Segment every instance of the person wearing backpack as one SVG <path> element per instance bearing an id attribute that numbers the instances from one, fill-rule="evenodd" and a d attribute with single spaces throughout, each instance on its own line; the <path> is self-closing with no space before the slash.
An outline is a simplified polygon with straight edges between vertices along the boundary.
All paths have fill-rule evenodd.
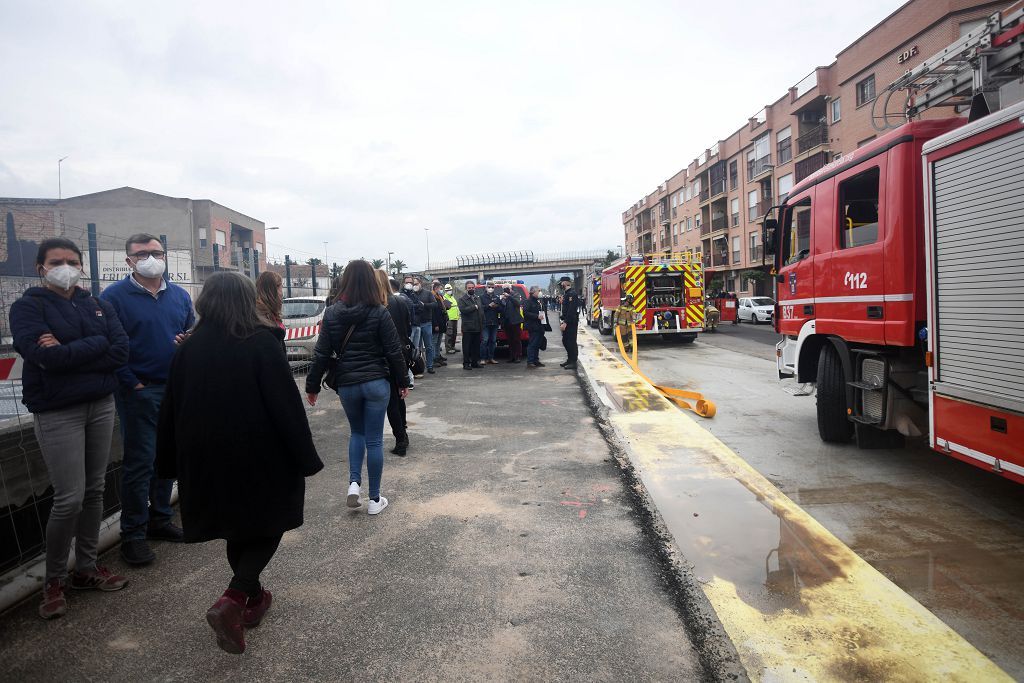
<path id="1" fill-rule="evenodd" d="M 383 464 L 383 426 L 391 394 L 389 381 L 398 385 L 401 399 L 407 398 L 409 382 L 400 338 L 393 320 L 385 307 L 387 298 L 368 261 L 358 259 L 349 262 L 343 272 L 339 300 L 325 311 L 320 334 L 314 350 L 314 359 L 307 377 L 305 390 L 308 405 L 315 406 L 331 357 L 336 356 L 336 378 L 337 390 L 350 426 L 348 449 L 350 471 L 347 504 L 350 508 L 361 508 L 362 469 L 365 460 L 369 482 L 367 512 L 376 516 L 388 506 L 388 500 L 380 492 Z"/>

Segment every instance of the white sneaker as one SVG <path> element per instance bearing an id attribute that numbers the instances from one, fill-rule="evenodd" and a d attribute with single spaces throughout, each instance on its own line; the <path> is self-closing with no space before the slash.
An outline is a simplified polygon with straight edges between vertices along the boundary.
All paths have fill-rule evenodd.
<path id="1" fill-rule="evenodd" d="M 360 485 L 356 482 L 352 482 L 349 487 L 347 498 L 347 506 L 350 508 L 357 508 L 361 506 L 360 495 Z"/>
<path id="2" fill-rule="evenodd" d="M 368 514 L 373 515 L 379 514 L 382 511 L 388 506 L 388 499 L 383 496 L 379 496 L 379 502 L 374 502 L 372 499 L 368 500 Z"/>

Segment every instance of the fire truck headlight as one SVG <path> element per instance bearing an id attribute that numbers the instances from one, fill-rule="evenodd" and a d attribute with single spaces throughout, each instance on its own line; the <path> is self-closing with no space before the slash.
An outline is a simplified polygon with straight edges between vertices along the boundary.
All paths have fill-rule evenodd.
<path id="1" fill-rule="evenodd" d="M 671 321 L 673 319 L 674 315 L 672 311 L 666 311 L 662 313 L 662 318 L 667 321 Z"/>

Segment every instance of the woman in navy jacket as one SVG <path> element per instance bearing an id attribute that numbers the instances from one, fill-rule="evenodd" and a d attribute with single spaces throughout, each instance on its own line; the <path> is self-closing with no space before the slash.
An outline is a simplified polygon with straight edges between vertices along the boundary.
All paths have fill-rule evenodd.
<path id="1" fill-rule="evenodd" d="M 128 360 L 129 341 L 111 305 L 76 287 L 82 272 L 82 257 L 79 248 L 68 239 L 54 238 L 41 242 L 35 265 L 45 285 L 30 288 L 11 306 L 10 319 L 14 347 L 25 360 L 22 378 L 24 403 L 34 415 L 34 429 L 53 489 L 53 503 L 46 529 L 46 574 L 40 614 L 45 619 L 59 617 L 67 611 L 65 594 L 71 538 L 76 538 L 76 568 L 70 579 L 71 588 L 113 591 L 125 587 L 127 580 L 96 564 L 99 530 L 103 509 L 103 495 L 115 414 L 113 394 L 119 384 L 114 371 Z"/>

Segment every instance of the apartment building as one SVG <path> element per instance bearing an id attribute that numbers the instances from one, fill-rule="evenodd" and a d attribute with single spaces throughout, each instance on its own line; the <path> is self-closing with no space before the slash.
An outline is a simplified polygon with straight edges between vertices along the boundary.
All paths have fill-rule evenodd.
<path id="1" fill-rule="evenodd" d="M 691 250 L 702 251 L 709 289 L 719 286 L 740 296 L 770 294 L 772 289 L 761 241 L 762 223 L 769 208 L 784 199 L 793 186 L 825 165 L 874 139 L 879 134 L 872 123 L 872 113 L 881 115 L 883 100 L 877 98 L 892 81 L 1008 5 L 1008 1 L 982 2 L 963 0 L 911 0 L 840 52 L 831 66 L 817 67 L 774 102 L 766 105 L 731 135 L 712 144 L 690 163 L 622 213 L 626 253 Z M 926 117 L 951 116 L 952 111 L 926 111 Z"/>

